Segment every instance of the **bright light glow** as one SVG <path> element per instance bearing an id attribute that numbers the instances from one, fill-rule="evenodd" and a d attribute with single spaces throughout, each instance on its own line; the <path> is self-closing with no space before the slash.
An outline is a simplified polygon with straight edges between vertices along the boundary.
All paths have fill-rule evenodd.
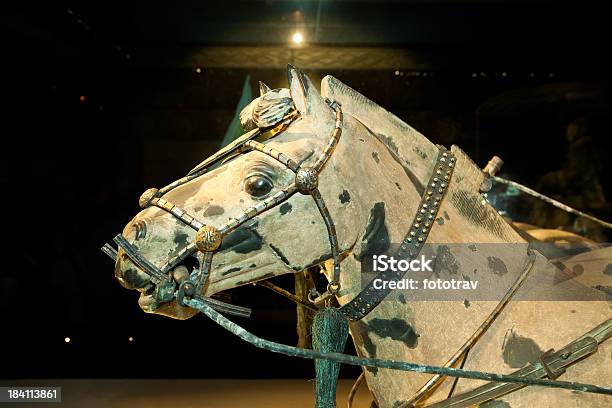
<path id="1" fill-rule="evenodd" d="M 133 340 L 133 337 L 130 336 L 128 339 L 129 342 L 133 342 L 134 338 Z"/>
<path id="2" fill-rule="evenodd" d="M 195 70 L 196 73 L 199 74 L 203 71 L 201 69 L 200 67 L 196 67 Z"/>
<path id="3" fill-rule="evenodd" d="M 304 39 L 304 38 L 302 34 L 303 33 L 297 32 L 293 34 L 292 39 L 293 43 L 298 45 L 303 43 Z"/>
<path id="4" fill-rule="evenodd" d="M 70 343 L 71 340 L 70 337 L 65 337 L 64 341 L 66 342 L 64 343 Z"/>

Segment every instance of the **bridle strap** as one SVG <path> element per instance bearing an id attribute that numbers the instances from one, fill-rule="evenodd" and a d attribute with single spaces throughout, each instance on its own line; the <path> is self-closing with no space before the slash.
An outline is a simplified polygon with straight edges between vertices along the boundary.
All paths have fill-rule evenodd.
<path id="1" fill-rule="evenodd" d="M 455 161 L 454 155 L 442 146 L 438 146 L 439 152 L 434 169 L 423 196 L 417 208 L 417 212 L 406 235 L 401 243 L 397 252 L 394 256 L 399 259 L 406 259 L 410 261 L 416 258 L 420 253 L 422 246 L 426 241 L 448 187 L 454 167 Z M 382 301 L 393 290 L 386 286 L 381 289 L 374 288 L 374 281 L 380 279 L 384 281 L 398 281 L 405 275 L 406 271 L 402 271 L 398 268 L 394 271 L 388 270 L 381 272 L 361 290 L 359 294 L 339 310 L 351 320 L 356 321 L 362 319 Z"/>

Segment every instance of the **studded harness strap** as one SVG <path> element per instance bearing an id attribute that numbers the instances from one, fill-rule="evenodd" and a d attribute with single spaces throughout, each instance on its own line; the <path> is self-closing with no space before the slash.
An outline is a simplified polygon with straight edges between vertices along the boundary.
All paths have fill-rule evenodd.
<path id="1" fill-rule="evenodd" d="M 248 316 L 251 310 L 201 296 L 211 268 L 213 253 L 219 248 L 224 237 L 246 222 L 285 201 L 298 192 L 312 197 L 325 223 L 329 239 L 333 263 L 333 276 L 327 287 L 328 295 L 337 295 L 340 289 L 340 254 L 335 225 L 318 188 L 319 175 L 333 153 L 342 133 L 343 114 L 339 103 L 326 99 L 327 104 L 335 111 L 335 123 L 330 139 L 316 162 L 311 167 L 304 167 L 287 155 L 257 140 L 266 140 L 284 131 L 298 116 L 295 111 L 286 116 L 279 125 L 265 132 L 258 130 L 248 133 L 198 166 L 186 176 L 161 189 L 150 188 L 141 195 L 139 202 L 141 208 L 155 206 L 169 213 L 186 225 L 196 230 L 195 241 L 184 247 L 177 255 L 168 259 L 162 267 L 158 268 L 139 254 L 136 248 L 120 234 L 115 237 L 114 241 L 136 265 L 149 275 L 156 286 L 154 295 L 159 302 L 168 302 L 176 296 L 181 305 L 185 297 L 196 297 L 220 311 L 241 316 Z M 232 218 L 219 227 L 204 224 L 184 210 L 163 198 L 166 193 L 204 174 L 214 165 L 227 158 L 249 151 L 259 151 L 281 163 L 296 175 L 292 184 L 244 211 L 237 218 Z M 426 192 L 422 198 L 410 229 L 400 246 L 397 256 L 412 259 L 418 256 L 422 245 L 426 240 L 451 177 L 455 160 L 452 153 L 440 146 L 439 156 Z M 374 289 L 372 280 L 353 300 L 338 309 L 351 320 L 359 320 L 365 316 L 387 296 L 391 289 Z M 172 271 L 184 260 L 198 251 L 199 267 L 190 276 L 172 277 Z M 382 272 L 377 278 L 388 280 L 401 278 L 405 272 Z M 114 250 L 106 244 L 103 251 L 112 257 L 116 257 Z"/>
<path id="2" fill-rule="evenodd" d="M 417 213 L 395 256 L 399 259 L 411 260 L 416 258 L 427 238 L 437 214 L 441 202 L 448 188 L 454 167 L 455 159 L 453 155 L 443 147 L 439 146 L 440 150 L 432 176 L 417 209 Z M 385 281 L 400 280 L 407 272 L 399 270 L 394 271 L 390 270 L 380 272 L 356 297 L 340 309 L 348 318 L 355 321 L 363 318 L 383 300 L 391 291 L 386 285 L 383 289 L 375 289 L 373 282 L 378 279 Z"/>

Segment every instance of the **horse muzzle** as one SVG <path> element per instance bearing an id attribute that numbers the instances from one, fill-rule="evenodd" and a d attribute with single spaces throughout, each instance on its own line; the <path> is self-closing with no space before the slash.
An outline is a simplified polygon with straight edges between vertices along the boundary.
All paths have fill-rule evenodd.
<path id="1" fill-rule="evenodd" d="M 134 264 L 128 256 L 120 250 L 117 259 L 115 266 L 115 277 L 124 288 L 135 290 L 146 291 L 148 287 L 152 285 L 152 283 L 148 274 Z"/>

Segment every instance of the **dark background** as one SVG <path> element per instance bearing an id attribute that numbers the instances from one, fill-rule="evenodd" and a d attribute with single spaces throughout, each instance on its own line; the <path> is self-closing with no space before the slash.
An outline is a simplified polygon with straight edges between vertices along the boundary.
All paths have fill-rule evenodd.
<path id="1" fill-rule="evenodd" d="M 566 153 L 565 126 L 576 117 L 588 115 L 591 136 L 602 153 L 610 151 L 610 112 L 609 13 L 594 2 L 420 1 L 225 1 L 213 2 L 103 2 L 38 4 L 29 2 L 2 12 L 2 164 L 1 169 L 3 254 L 0 275 L 0 341 L 3 353 L 1 378 L 106 377 L 314 377 L 310 363 L 256 350 L 242 343 L 201 316 L 182 322 L 140 312 L 136 293 L 124 290 L 113 277 L 113 263 L 99 251 L 138 211 L 138 195 L 148 187 L 161 186 L 181 176 L 203 158 L 216 150 L 234 113 L 247 73 L 255 93 L 258 79 L 274 87 L 286 86 L 286 63 L 293 62 L 318 81 L 327 73 L 335 76 L 401 117 L 436 143 L 460 145 L 482 167 L 493 153 L 503 157 L 507 174 L 532 186 L 537 176 L 561 167 Z M 261 288 L 249 287 L 233 291 L 233 302 L 255 308 L 253 319 L 240 322 L 263 337 L 291 344 L 296 343 L 294 306 Z M 289 36 L 299 29 L 307 39 L 303 47 L 290 48 Z M 604 191 L 610 197 L 610 162 L 606 161 L 602 174 Z M 291 276 L 276 282 L 291 288 Z"/>

